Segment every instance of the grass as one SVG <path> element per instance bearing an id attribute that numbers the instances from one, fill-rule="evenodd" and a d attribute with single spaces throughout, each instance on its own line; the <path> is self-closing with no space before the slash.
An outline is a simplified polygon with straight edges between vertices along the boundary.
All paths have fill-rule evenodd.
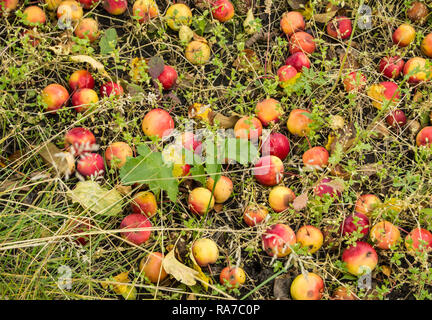
<path id="1" fill-rule="evenodd" d="M 192 1 L 185 2 L 193 8 L 194 17 L 191 28 L 212 45 L 211 61 L 204 66 L 193 66 L 184 58 L 184 48 L 177 35 L 166 27 L 161 16 L 142 26 L 130 19 L 131 1 L 128 12 L 120 16 L 108 16 L 100 4 L 84 15 L 98 19 L 102 30 L 114 28 L 119 38 L 111 53 L 102 55 L 98 43 L 91 44 L 55 27 L 56 19 L 47 11 L 48 23 L 38 29 L 43 36 L 36 48 L 30 44 L 19 19 L 23 8 L 33 3 L 21 1 L 18 12 L 0 19 L 0 54 L 1 58 L 0 95 L 0 120 L 2 134 L 0 140 L 0 227 L 0 297 L 4 299 L 117 299 L 122 298 L 103 283 L 109 281 L 115 285 L 114 276 L 127 271 L 140 299 L 275 299 L 274 288 L 276 278 L 286 273 L 291 277 L 306 270 L 320 274 L 325 281 L 324 299 L 330 298 L 334 289 L 341 284 L 355 289 L 357 279 L 347 274 L 340 257 L 346 244 L 337 234 L 340 223 L 352 212 L 357 196 L 366 193 L 377 194 L 386 205 L 392 197 L 401 200 L 403 210 L 390 210 L 387 205 L 377 211 L 371 223 L 385 218 L 401 228 L 402 237 L 416 226 L 431 229 L 432 180 L 431 150 L 415 147 L 415 135 L 408 126 L 398 131 L 385 129 L 377 136 L 376 124 L 384 125 L 389 109 L 376 110 L 365 93 L 347 94 L 339 80 L 350 71 L 352 66 L 347 49 L 357 58 L 359 70 L 367 76 L 368 84 L 385 81 L 376 68 L 382 56 L 397 53 L 407 58 L 422 55 L 419 44 L 424 35 L 432 32 L 431 19 L 424 25 L 414 25 L 417 32 L 416 42 L 407 48 L 397 48 L 391 44 L 391 32 L 406 20 L 405 13 L 409 1 L 366 1 L 372 9 L 372 29 L 356 29 L 349 41 L 338 41 L 327 36 L 323 24 L 307 18 L 307 27 L 317 39 L 317 50 L 311 57 L 312 69 L 304 74 L 293 88 L 284 91 L 277 86 L 274 76 L 289 54 L 286 37 L 281 34 L 279 24 L 282 14 L 291 9 L 286 1 L 254 1 L 254 14 L 262 26 L 263 36 L 248 46 L 256 53 L 262 67 L 247 72 L 238 71 L 234 63 L 251 35 L 245 34 L 242 24 L 246 14 L 236 1 L 237 13 L 233 21 L 223 24 L 215 22 L 207 9 L 198 9 Z M 141 120 L 150 109 L 159 106 L 170 111 L 177 124 L 188 117 L 188 107 L 194 103 L 210 104 L 213 109 L 228 116 L 233 112 L 243 115 L 253 115 L 256 103 L 270 96 L 281 101 L 286 115 L 271 130 L 288 134 L 292 149 L 284 164 L 291 174 L 286 174 L 282 183 L 298 194 L 309 193 L 307 209 L 297 212 L 291 208 L 279 214 L 270 210 L 267 200 L 270 189 L 259 185 L 252 177 L 250 167 L 238 165 L 223 166 L 223 173 L 231 178 L 234 184 L 234 193 L 220 212 L 197 218 L 187 208 L 188 188 L 181 189 L 177 201 L 171 202 L 163 192 L 159 197 L 159 212 L 152 220 L 154 229 L 150 240 L 141 246 L 134 246 L 122 239 L 118 229 L 121 221 L 128 212 L 130 196 L 124 196 L 124 212 L 115 216 L 98 215 L 72 203 L 66 195 L 79 181 L 75 176 L 67 180 L 55 177 L 55 171 L 44 163 L 38 152 L 49 141 L 63 149 L 63 136 L 72 127 L 83 126 L 93 131 L 103 151 L 110 142 L 123 141 L 135 146 L 148 140 L 142 133 Z M 127 95 L 117 100 L 103 99 L 89 114 L 79 115 L 69 106 L 55 115 L 46 114 L 40 102 L 39 93 L 48 84 L 56 82 L 66 86 L 70 73 L 89 65 L 71 62 L 70 55 L 87 54 L 102 63 L 109 76 L 93 71 L 98 86 L 110 78 L 122 80 L 131 85 L 130 63 L 133 58 L 163 57 L 165 63 L 175 67 L 179 75 L 178 86 L 173 92 L 180 103 L 168 96 L 161 97 L 162 92 L 152 84 L 149 77 L 136 84 L 141 93 Z M 374 291 L 355 290 L 357 297 L 379 299 L 431 299 L 430 257 L 426 255 L 408 256 L 403 243 L 390 251 L 379 250 L 379 266 L 373 273 Z M 151 251 L 167 252 L 175 244 L 185 265 L 193 266 L 187 254 L 192 241 L 203 236 L 212 237 L 219 245 L 220 257 L 217 263 L 202 271 L 215 282 L 206 291 L 201 283 L 189 287 L 171 278 L 155 285 L 146 280 L 138 269 L 139 261 Z M 297 248 L 290 258 L 272 259 L 261 249 L 261 234 L 271 223 L 286 223 L 296 230 L 304 224 L 311 224 L 329 232 L 329 240 L 316 254 L 309 256 Z M 346 150 L 337 147 L 331 154 L 329 169 L 317 172 L 302 171 L 302 153 L 312 146 L 325 145 L 331 132 L 330 115 L 341 115 L 347 123 L 352 123 L 357 132 L 353 145 Z M 410 85 L 399 78 L 398 82 L 404 94 L 398 107 L 423 126 L 427 125 L 430 108 L 430 84 Z M 350 176 L 342 181 L 345 187 L 342 202 L 312 198 L 312 187 L 322 176 L 335 176 L 332 170 L 342 167 Z M 306 140 L 289 134 L 285 125 L 290 109 L 303 108 L 310 110 L 316 125 Z M 218 284 L 220 270 L 229 263 L 239 265 L 247 272 L 247 282 L 239 289 L 230 291 Z M 264 204 L 271 212 L 271 219 L 258 228 L 247 228 L 242 219 L 243 209 L 250 203 Z M 71 225 L 82 216 L 89 218 L 93 226 L 86 234 L 90 235 L 88 245 L 82 246 L 73 241 L 77 236 Z M 120 185 L 118 172 L 108 170 L 101 185 L 113 187 Z M 61 265 L 71 269 L 71 289 L 60 289 L 58 282 L 64 275 Z M 345 1 L 345 14 L 355 20 L 358 1 Z M 325 4 L 312 0 L 313 13 L 324 13 Z M 157 1 L 162 14 L 166 11 L 168 1 Z M 390 275 L 383 274 L 384 266 L 390 267 Z M 414 101 L 415 93 L 422 93 L 422 99 Z"/>

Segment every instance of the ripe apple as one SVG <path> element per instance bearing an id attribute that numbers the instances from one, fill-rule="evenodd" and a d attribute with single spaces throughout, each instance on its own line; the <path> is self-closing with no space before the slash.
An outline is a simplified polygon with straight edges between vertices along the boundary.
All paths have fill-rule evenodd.
<path id="1" fill-rule="evenodd" d="M 229 178 L 225 176 L 220 176 L 220 177 L 215 186 L 214 179 L 211 177 L 208 178 L 206 184 L 206 188 L 213 192 L 214 197 L 216 203 L 222 203 L 229 199 L 233 191 L 233 184 L 230 178 Z"/>
<path id="2" fill-rule="evenodd" d="M 170 6 L 166 12 L 165 18 L 166 20 L 167 25 L 174 31 L 178 31 L 182 25 L 190 25 L 192 22 L 192 13 L 189 7 L 186 5 L 182 3 L 178 3 Z"/>
<path id="3" fill-rule="evenodd" d="M 219 21 L 220 22 L 225 22 L 231 20 L 234 16 L 235 12 L 233 4 L 228 0 L 217 0 L 213 2 L 212 3 L 212 12 L 213 18 Z"/>
<path id="4" fill-rule="evenodd" d="M 296 197 L 294 192 L 289 188 L 284 186 L 276 186 L 270 191 L 269 198 L 268 200 L 271 208 L 276 212 L 281 212 L 285 210 L 290 207 L 290 206 Z"/>
<path id="5" fill-rule="evenodd" d="M 243 285 L 246 279 L 246 275 L 243 269 L 239 267 L 232 267 L 228 266 L 223 269 L 222 270 L 219 278 L 222 285 L 226 285 L 230 288 L 238 288 Z"/>
<path id="6" fill-rule="evenodd" d="M 372 271 L 376 266 L 378 262 L 378 256 L 376 252 L 371 245 L 365 242 L 359 241 L 353 245 L 347 248 L 343 251 L 342 258 L 343 262 L 345 262 L 349 273 L 350 273 L 356 276 L 360 276 L 366 273 L 372 272 Z"/>
<path id="7" fill-rule="evenodd" d="M 400 95 L 401 93 L 399 88 L 397 84 L 393 82 L 385 81 L 378 84 L 374 84 L 370 86 L 366 94 L 372 99 L 372 103 L 376 108 L 380 110 L 385 103 L 389 103 L 390 105 L 394 105 L 398 103 L 400 99 Z"/>
<path id="8" fill-rule="evenodd" d="M 346 236 L 351 234 L 354 232 L 359 232 L 363 234 L 365 238 L 369 232 L 369 220 L 367 216 L 361 213 L 357 212 L 355 212 L 355 213 L 346 218 L 341 225 L 340 228 L 342 236 Z"/>
<path id="9" fill-rule="evenodd" d="M 405 241 L 405 245 L 409 253 L 413 254 L 413 253 L 425 250 L 429 252 L 432 248 L 432 233 L 425 229 L 421 228 L 415 228 L 406 236 Z"/>
<path id="10" fill-rule="evenodd" d="M 346 39 L 350 37 L 352 33 L 352 26 L 351 21 L 348 17 L 342 16 L 338 16 L 334 18 L 327 24 L 327 34 L 334 38 L 345 39 Z"/>
<path id="11" fill-rule="evenodd" d="M 263 157 L 269 155 L 275 156 L 282 160 L 284 160 L 288 155 L 290 151 L 290 143 L 287 137 L 280 133 L 271 133 L 263 143 L 261 149 Z"/>
<path id="12" fill-rule="evenodd" d="M 163 253 L 157 252 L 153 252 L 144 257 L 140 262 L 139 269 L 142 274 L 149 279 L 152 283 L 156 283 L 161 282 L 169 275 L 165 270 L 162 265 L 162 261 L 164 257 Z"/>
<path id="13" fill-rule="evenodd" d="M 76 1 L 72 0 L 65 0 L 60 3 L 60 4 L 57 9 L 57 18 L 60 19 L 69 19 L 73 22 L 77 22 L 82 18 L 83 14 L 83 10 L 80 3 Z"/>
<path id="14" fill-rule="evenodd" d="M 75 36 L 76 36 L 81 39 L 88 39 L 90 43 L 94 42 L 95 41 L 99 38 L 99 28 L 98 23 L 95 19 L 89 18 L 85 18 L 81 20 L 80 21 L 74 31 Z"/>
<path id="15" fill-rule="evenodd" d="M 272 98 L 268 98 L 261 101 L 257 103 L 255 110 L 256 114 L 258 118 L 261 122 L 263 126 L 267 127 L 271 123 L 277 123 L 280 119 L 283 114 L 283 108 L 278 100 Z"/>
<path id="16" fill-rule="evenodd" d="M 186 47 L 185 52 L 185 56 L 187 60 L 191 63 L 195 65 L 202 65 L 208 62 L 210 58 L 210 48 L 206 42 L 194 40 L 189 43 Z"/>
<path id="17" fill-rule="evenodd" d="M 159 10 L 157 5 L 155 1 L 153 0 L 137 0 L 134 2 L 133 9 L 133 15 L 134 17 L 138 17 L 138 21 L 142 23 L 148 22 L 149 20 L 158 16 L 159 14 Z"/>
<path id="18" fill-rule="evenodd" d="M 289 36 L 298 31 L 303 31 L 305 28 L 305 22 L 303 17 L 302 14 L 296 11 L 291 11 L 289 12 L 285 12 L 282 16 L 280 23 L 280 26 L 282 30 L 285 34 Z"/>
<path id="19" fill-rule="evenodd" d="M 432 33 L 430 33 L 422 40 L 421 45 L 421 50 L 426 56 L 431 57 L 432 57 Z"/>
<path id="20" fill-rule="evenodd" d="M 330 178 L 323 178 L 316 186 L 314 189 L 314 194 L 317 196 L 322 197 L 327 194 L 332 198 L 339 197 L 341 196 L 341 193 L 339 189 L 335 186 L 335 182 Z"/>
<path id="21" fill-rule="evenodd" d="M 99 100 L 97 93 L 92 89 L 84 88 L 83 89 L 79 89 L 73 94 L 71 99 L 72 105 L 77 112 L 83 112 L 87 110 L 92 106 L 90 105 L 97 103 Z"/>
<path id="22" fill-rule="evenodd" d="M 306 168 L 321 169 L 322 169 L 328 165 L 329 154 L 328 151 L 323 147 L 319 146 L 317 147 L 313 147 L 305 152 L 302 157 L 303 162 Z"/>
<path id="23" fill-rule="evenodd" d="M 314 273 L 309 272 L 306 276 L 302 274 L 298 275 L 293 281 L 290 288 L 291 297 L 295 300 L 319 300 L 322 298 L 324 289 L 324 282 L 322 278 L 318 275 Z"/>
<path id="24" fill-rule="evenodd" d="M 157 212 L 158 207 L 157 204 L 156 199 L 153 193 L 149 191 L 141 191 L 136 194 L 133 198 L 131 202 L 131 208 L 133 213 L 139 214 L 143 214 L 149 218 L 153 217 Z"/>
<path id="25" fill-rule="evenodd" d="M 303 52 L 296 52 L 288 57 L 286 60 L 285 64 L 293 66 L 297 71 L 298 72 L 302 72 L 303 67 L 307 68 L 308 70 L 311 66 L 311 63 L 307 55 Z"/>
<path id="26" fill-rule="evenodd" d="M 211 211 L 214 207 L 215 199 L 213 196 L 211 191 L 203 187 L 199 187 L 192 190 L 189 195 L 188 200 L 189 207 L 192 212 L 200 216 L 204 215 L 207 212 Z"/>
<path id="27" fill-rule="evenodd" d="M 357 71 L 352 71 L 354 72 L 351 72 L 345 77 L 343 81 L 344 87 L 347 92 L 356 91 L 356 92 L 361 91 L 364 89 L 367 83 L 367 79 L 362 73 Z"/>
<path id="28" fill-rule="evenodd" d="M 105 151 L 104 158 L 109 168 L 118 169 L 124 166 L 126 162 L 128 157 L 133 157 L 133 151 L 131 147 L 127 143 L 123 142 L 114 142 L 109 145 Z"/>
<path id="29" fill-rule="evenodd" d="M 195 241 L 192 246 L 192 253 L 196 262 L 199 266 L 203 267 L 207 266 L 216 262 L 219 256 L 219 252 L 217 244 L 212 239 L 206 238 L 200 238 Z"/>
<path id="30" fill-rule="evenodd" d="M 165 90 L 168 90 L 172 88 L 176 82 L 178 76 L 176 71 L 173 67 L 166 65 L 165 65 L 163 70 L 161 74 L 159 75 L 158 79 L 162 85 Z"/>
<path id="31" fill-rule="evenodd" d="M 18 5 L 18 0 L 0 0 L 0 17 L 3 13 L 4 12 L 10 12 L 16 9 Z"/>
<path id="32" fill-rule="evenodd" d="M 113 95 L 114 96 L 119 97 L 117 96 L 122 96 L 124 93 L 123 87 L 118 83 L 112 82 L 107 82 L 100 87 L 100 95 L 103 97 L 108 97 Z"/>
<path id="33" fill-rule="evenodd" d="M 262 205 L 255 205 L 249 204 L 245 209 L 243 214 L 243 218 L 245 222 L 248 226 L 253 227 L 261 223 L 265 220 L 268 215 L 268 210 Z"/>
<path id="34" fill-rule="evenodd" d="M 380 206 L 382 205 L 382 203 L 380 199 L 375 195 L 371 194 L 363 194 L 356 200 L 354 211 L 366 215 L 367 217 L 371 217 L 372 212 Z"/>
<path id="35" fill-rule="evenodd" d="M 247 139 L 257 141 L 260 136 L 261 136 L 262 132 L 262 124 L 258 118 L 249 116 L 244 116 L 237 121 L 234 127 L 234 131 L 236 138 Z"/>
<path id="36" fill-rule="evenodd" d="M 310 131 L 309 124 L 313 123 L 312 122 L 312 119 L 307 116 L 310 115 L 310 112 L 306 110 L 302 109 L 295 109 L 290 112 L 287 123 L 287 127 L 290 132 L 291 133 L 295 135 L 302 136 L 306 136 L 309 132 Z"/>
<path id="37" fill-rule="evenodd" d="M 96 139 L 93 133 L 89 130 L 81 127 L 77 127 L 68 131 L 65 136 L 65 140 L 64 144 L 67 149 L 72 155 L 76 156 L 93 151 L 97 150 Z"/>
<path id="38" fill-rule="evenodd" d="M 390 112 L 390 114 L 386 117 L 386 121 L 388 125 L 389 125 L 395 129 L 398 129 L 405 125 L 407 123 L 407 119 L 404 112 L 403 111 L 399 109 L 395 109 L 395 110 Z"/>
<path id="39" fill-rule="evenodd" d="M 430 146 L 432 143 L 432 126 L 428 126 L 426 127 L 425 127 L 419 131 L 416 137 L 416 142 L 417 146 Z"/>
<path id="40" fill-rule="evenodd" d="M 76 91 L 78 89 L 88 88 L 89 89 L 93 89 L 95 85 L 95 81 L 93 77 L 89 71 L 85 70 L 78 70 L 73 73 L 72 74 L 69 79 L 69 86 L 72 91 Z"/>
<path id="41" fill-rule="evenodd" d="M 398 228 L 390 222 L 384 220 L 375 224 L 372 228 L 370 232 L 370 236 L 371 240 L 378 248 L 383 249 L 389 249 L 394 247 L 400 240 L 400 233 Z"/>
<path id="42" fill-rule="evenodd" d="M 77 169 L 78 173 L 85 177 L 98 177 L 103 176 L 105 172 L 105 168 L 104 161 L 102 156 L 96 153 L 87 153 L 80 156 L 80 158 L 77 162 Z"/>
<path id="43" fill-rule="evenodd" d="M 78 0 L 79 4 L 80 3 L 83 8 L 88 10 L 91 9 L 96 6 L 99 1 L 100 0 Z"/>
<path id="44" fill-rule="evenodd" d="M 301 247 L 305 247 L 309 248 L 308 253 L 312 254 L 319 250 L 323 244 L 324 238 L 323 234 L 320 229 L 310 225 L 306 225 L 304 226 L 303 226 L 297 231 L 296 236 L 297 242 L 301 244 Z"/>
<path id="45" fill-rule="evenodd" d="M 294 232 L 288 225 L 282 224 L 275 224 L 270 227 L 263 233 L 262 237 L 262 241 L 263 249 L 271 256 L 275 256 L 279 258 L 287 256 L 291 251 L 291 246 L 296 243 L 296 236 Z"/>
<path id="46" fill-rule="evenodd" d="M 265 186 L 273 186 L 277 184 L 282 180 L 284 172 L 284 167 L 282 161 L 278 157 L 274 156 L 264 156 L 259 159 L 255 166 L 253 170 L 253 174 L 257 181 L 261 184 Z"/>
<path id="47" fill-rule="evenodd" d="M 379 65 L 379 70 L 382 74 L 388 78 L 393 79 L 394 79 L 398 78 L 403 69 L 405 63 L 404 61 L 400 56 L 396 55 L 397 56 L 388 56 L 381 59 Z"/>
<path id="48" fill-rule="evenodd" d="M 120 225 L 120 229 L 124 229 L 121 234 L 123 238 L 137 245 L 140 245 L 144 243 L 150 238 L 151 234 L 151 229 L 152 225 L 148 218 L 141 214 L 130 214 L 123 219 Z M 127 229 L 139 229 L 139 228 L 143 230 L 135 231 L 127 231 Z"/>
<path id="49" fill-rule="evenodd" d="M 307 54 L 311 54 L 315 51 L 316 47 L 315 42 L 313 36 L 307 33 L 302 31 L 298 31 L 293 34 L 290 38 L 289 43 L 289 50 L 290 54 L 293 54 L 297 52 L 303 52 Z"/>
<path id="50" fill-rule="evenodd" d="M 142 129 L 145 135 L 149 137 L 154 136 L 158 137 L 160 139 L 169 136 L 172 132 L 174 128 L 174 121 L 168 112 L 160 108 L 156 108 L 148 112 L 144 117 L 142 123 Z"/>
<path id="51" fill-rule="evenodd" d="M 124 13 L 127 9 L 127 0 L 103 0 L 103 6 L 106 11 L 110 14 L 115 15 L 120 15 Z"/>
<path id="52" fill-rule="evenodd" d="M 294 67 L 290 65 L 284 65 L 278 69 L 277 74 L 279 82 L 279 86 L 282 88 L 285 88 L 293 85 L 296 81 L 300 75 Z"/>
<path id="53" fill-rule="evenodd" d="M 403 72 L 405 76 L 410 75 L 408 82 L 411 83 L 418 83 L 422 81 L 429 81 L 432 77 L 432 68 L 430 62 L 423 58 L 419 57 L 415 57 L 408 60 L 403 68 Z"/>
<path id="54" fill-rule="evenodd" d="M 414 41 L 415 37 L 415 29 L 411 26 L 408 24 L 402 24 L 395 30 L 392 36 L 393 42 L 395 44 L 396 44 L 401 47 L 405 47 L 407 46 Z"/>
<path id="55" fill-rule="evenodd" d="M 65 105 L 69 99 L 69 94 L 66 88 L 59 84 L 50 84 L 42 90 L 41 97 L 44 106 L 47 111 L 52 113 L 56 113 L 58 109 Z"/>
<path id="56" fill-rule="evenodd" d="M 40 25 L 45 24 L 46 20 L 46 16 L 45 13 L 40 7 L 36 6 L 28 6 L 23 12 L 23 16 L 22 20 L 25 26 L 32 26 L 40 24 Z"/>

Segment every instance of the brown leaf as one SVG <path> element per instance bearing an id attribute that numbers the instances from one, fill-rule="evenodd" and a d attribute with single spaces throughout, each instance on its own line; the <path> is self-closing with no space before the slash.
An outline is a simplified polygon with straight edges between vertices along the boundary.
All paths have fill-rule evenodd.
<path id="1" fill-rule="evenodd" d="M 317 14 L 313 15 L 313 18 L 316 22 L 321 23 L 326 23 L 328 22 L 336 15 L 337 11 L 338 10 L 333 10 L 321 14 Z"/>
<path id="2" fill-rule="evenodd" d="M 307 0 L 288 0 L 288 3 L 293 10 L 304 9 L 306 4 Z"/>
<path id="3" fill-rule="evenodd" d="M 196 284 L 196 280 L 195 280 L 199 273 L 195 270 L 186 266 L 181 263 L 176 259 L 174 254 L 174 250 L 171 250 L 165 257 L 162 261 L 162 265 L 166 272 L 171 275 L 177 280 L 189 286 L 192 286 Z"/>
<path id="4" fill-rule="evenodd" d="M 344 69 L 355 70 L 360 68 L 360 66 L 357 59 L 357 54 L 355 50 L 350 49 L 349 48 L 347 53 L 346 54 L 346 49 L 339 48 L 335 51 L 338 53 L 339 57 L 340 64 L 342 65 L 343 59 L 344 61 L 345 54 L 347 55 L 344 66 Z"/>
<path id="5" fill-rule="evenodd" d="M 330 173 L 335 176 L 345 179 L 347 179 L 351 176 L 350 173 L 345 170 L 340 164 L 336 164 L 335 166 L 331 167 Z"/>
<path id="6" fill-rule="evenodd" d="M 239 71 L 244 72 L 251 72 L 255 71 L 256 72 L 260 71 L 261 68 L 262 70 L 262 66 L 257 55 L 254 50 L 248 49 L 244 49 L 243 52 L 245 54 L 239 54 L 235 61 L 233 62 L 233 66 L 237 68 Z"/>
<path id="7" fill-rule="evenodd" d="M 295 198 L 292 204 L 295 211 L 300 211 L 306 207 L 308 202 L 308 197 L 307 193 L 303 193 Z"/>
<path id="8" fill-rule="evenodd" d="M 44 162 L 48 164 L 54 168 L 59 176 L 64 176 L 69 177 L 75 170 L 75 164 L 74 157 L 68 152 L 62 151 L 56 147 L 53 143 L 49 143 L 40 149 L 39 155 L 43 158 Z"/>
<path id="9" fill-rule="evenodd" d="M 132 188 L 131 186 L 117 185 L 116 184 L 115 188 L 119 193 L 123 195 L 127 195 L 131 193 L 132 192 Z"/>
<path id="10" fill-rule="evenodd" d="M 22 177 L 18 175 L 15 175 L 8 179 L 6 179 L 0 182 L 0 192 L 9 192 L 18 187 L 22 184 L 23 177 Z M 23 186 L 19 189 L 22 191 L 29 191 L 30 189 L 29 187 Z"/>
<path id="11" fill-rule="evenodd" d="M 165 64 L 162 58 L 158 56 L 155 56 L 151 58 L 148 63 L 148 72 L 153 79 L 157 79 L 162 72 L 163 72 Z"/>
<path id="12" fill-rule="evenodd" d="M 220 127 L 226 129 L 233 128 L 238 120 L 241 118 L 237 115 L 233 115 L 229 117 L 227 117 L 219 113 L 213 112 L 209 113 L 210 124 L 219 124 Z"/>
<path id="13" fill-rule="evenodd" d="M 371 176 L 376 175 L 377 171 L 381 170 L 384 167 L 381 165 L 379 165 L 375 163 L 371 163 L 373 164 L 368 164 L 363 166 L 358 169 L 358 172 L 362 174 L 370 177 Z"/>
<path id="14" fill-rule="evenodd" d="M 378 139 L 382 139 L 388 137 L 389 137 L 390 133 L 387 127 L 383 124 L 379 122 L 370 130 L 376 134 L 372 135 L 372 138 Z"/>
<path id="15" fill-rule="evenodd" d="M 216 203 L 214 206 L 214 211 L 217 213 L 221 212 L 223 208 L 223 204 L 221 203 Z"/>
<path id="16" fill-rule="evenodd" d="M 289 274 L 285 274 L 275 278 L 273 289 L 273 292 L 275 299 L 280 300 L 289 300 L 290 298 L 289 293 L 292 280 L 291 276 Z"/>
<path id="17" fill-rule="evenodd" d="M 391 273 L 391 271 L 392 271 L 390 267 L 386 265 L 382 265 L 381 268 L 382 273 L 388 277 L 390 277 Z"/>
<path id="18" fill-rule="evenodd" d="M 324 182 L 320 183 L 328 186 L 335 190 L 340 192 L 341 193 L 343 192 L 345 188 L 343 183 L 339 182 L 341 181 L 334 180 L 330 180 L 332 181 Z"/>
<path id="19" fill-rule="evenodd" d="M 336 149 L 337 144 L 341 145 L 343 151 L 347 151 L 354 143 L 356 138 L 356 134 L 357 134 L 355 127 L 352 123 L 351 123 L 336 131 L 336 135 L 332 134 L 329 137 L 328 143 L 326 147 L 332 154 Z"/>

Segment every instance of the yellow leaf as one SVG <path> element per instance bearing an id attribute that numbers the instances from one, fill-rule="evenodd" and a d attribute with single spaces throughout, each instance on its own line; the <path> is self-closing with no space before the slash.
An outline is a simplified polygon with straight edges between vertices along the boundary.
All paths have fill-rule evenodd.
<path id="1" fill-rule="evenodd" d="M 85 55 L 76 55 L 70 57 L 71 61 L 79 63 L 87 63 L 91 65 L 94 69 L 98 71 L 102 74 L 108 76 L 108 75 L 104 68 L 103 64 L 99 62 L 93 58 L 89 56 Z"/>
<path id="2" fill-rule="evenodd" d="M 171 250 L 165 257 L 162 262 L 162 265 L 166 272 L 171 275 L 177 280 L 189 286 L 192 286 L 196 284 L 196 280 L 195 280 L 199 273 L 191 268 L 188 267 L 179 262 L 175 257 L 174 250 Z"/>
<path id="3" fill-rule="evenodd" d="M 129 284 L 130 280 L 128 277 L 129 272 L 123 272 L 114 277 L 114 281 L 117 282 L 125 283 L 124 285 L 120 284 L 114 284 L 113 287 L 114 292 L 123 296 L 125 299 L 130 300 L 135 300 L 137 295 L 136 288 L 133 286 Z"/>
<path id="4" fill-rule="evenodd" d="M 212 284 L 212 280 L 203 273 L 202 270 L 195 260 L 191 249 L 190 254 L 190 258 L 193 264 L 193 267 L 198 273 L 197 277 L 203 281 L 202 284 L 205 290 L 208 290 L 208 284 Z"/>

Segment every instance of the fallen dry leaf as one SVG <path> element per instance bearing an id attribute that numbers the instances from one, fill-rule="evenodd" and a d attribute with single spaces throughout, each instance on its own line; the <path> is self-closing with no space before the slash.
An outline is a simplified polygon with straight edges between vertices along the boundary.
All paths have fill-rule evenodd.
<path id="1" fill-rule="evenodd" d="M 121 295 L 127 300 L 135 300 L 137 295 L 136 289 L 133 285 L 129 285 L 130 280 L 128 277 L 129 272 L 123 272 L 114 277 L 114 281 L 117 282 L 126 283 L 124 284 L 113 284 L 113 289 L 116 294 L 120 294 Z"/>
<path id="2" fill-rule="evenodd" d="M 71 61 L 79 63 L 87 63 L 103 75 L 108 76 L 108 75 L 102 63 L 91 57 L 86 55 L 74 55 L 76 56 L 71 56 L 70 59 Z"/>
<path id="3" fill-rule="evenodd" d="M 68 152 L 62 151 L 56 147 L 53 143 L 49 143 L 40 149 L 39 154 L 43 158 L 44 162 L 48 164 L 55 169 L 58 175 L 68 177 L 75 171 L 75 161 L 73 156 Z"/>
<path id="4" fill-rule="evenodd" d="M 186 266 L 178 261 L 175 257 L 174 250 L 171 250 L 165 257 L 162 261 L 162 265 L 166 272 L 171 275 L 177 280 L 184 284 L 189 285 L 187 286 L 192 286 L 196 284 L 196 278 L 200 273 L 195 270 Z"/>
<path id="5" fill-rule="evenodd" d="M 335 10 L 329 11 L 321 14 L 317 14 L 313 15 L 313 18 L 316 22 L 321 23 L 326 23 L 330 21 L 336 14 L 337 13 L 337 9 Z"/>
<path id="6" fill-rule="evenodd" d="M 197 271 L 198 273 L 197 277 L 203 281 L 201 282 L 205 290 L 208 290 L 208 284 L 212 284 L 212 280 L 203 273 L 201 267 L 199 266 L 194 258 L 192 251 L 190 249 L 189 256 L 193 264 L 193 269 Z"/>
<path id="7" fill-rule="evenodd" d="M 238 120 L 240 119 L 240 115 L 233 115 L 229 117 L 227 117 L 221 114 L 222 113 L 217 113 L 213 111 L 209 113 L 209 116 L 210 124 L 215 125 L 213 124 L 218 124 L 219 127 L 226 129 L 233 128 Z"/>
<path id="8" fill-rule="evenodd" d="M 233 66 L 239 70 L 237 71 L 244 72 L 254 72 L 252 71 L 258 72 L 262 70 L 263 69 L 259 59 L 257 55 L 254 50 L 248 49 L 244 49 L 243 52 L 245 54 L 239 54 L 236 59 L 233 63 Z"/>
<path id="9" fill-rule="evenodd" d="M 295 198 L 292 204 L 295 211 L 300 211 L 305 208 L 306 208 L 308 201 L 308 197 L 307 193 L 303 193 Z"/>
<path id="10" fill-rule="evenodd" d="M 290 298 L 289 296 L 290 288 L 292 280 L 291 276 L 289 274 L 285 274 L 275 278 L 273 289 L 273 293 L 276 300 L 289 300 Z"/>
<path id="11" fill-rule="evenodd" d="M 391 273 L 391 269 L 390 267 L 386 265 L 382 265 L 381 268 L 382 273 L 387 276 L 390 277 Z"/>

